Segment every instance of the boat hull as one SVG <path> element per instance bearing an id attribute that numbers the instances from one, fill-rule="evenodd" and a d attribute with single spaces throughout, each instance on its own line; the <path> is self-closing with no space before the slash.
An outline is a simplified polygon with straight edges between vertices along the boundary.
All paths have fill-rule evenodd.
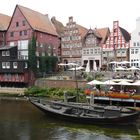
<path id="1" fill-rule="evenodd" d="M 88 116 L 90 117 L 85 117 L 83 116 L 82 118 L 80 114 L 75 115 L 65 114 L 58 111 L 58 112 L 55 111 L 45 107 L 45 104 L 44 107 L 41 105 L 31 100 L 30 101 L 31 103 L 46 114 L 52 117 L 71 122 L 75 122 L 85 124 L 108 124 L 115 125 L 113 124 L 118 125 L 125 125 L 136 124 L 139 117 L 139 111 L 137 111 L 131 114 L 125 116 L 115 117 L 103 117 L 103 118 L 101 117 L 97 118 L 99 117 Z"/>

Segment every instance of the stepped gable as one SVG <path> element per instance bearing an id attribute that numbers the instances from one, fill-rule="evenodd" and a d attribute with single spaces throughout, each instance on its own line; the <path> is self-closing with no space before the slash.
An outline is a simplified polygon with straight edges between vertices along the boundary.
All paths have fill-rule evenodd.
<path id="1" fill-rule="evenodd" d="M 33 29 L 38 31 L 47 33 L 53 35 L 58 36 L 58 35 L 54 26 L 48 16 L 49 15 L 44 15 L 38 12 L 22 6 L 18 5 L 17 6 L 22 13 L 25 17 L 28 22 Z"/>
<path id="2" fill-rule="evenodd" d="M 11 17 L 7 15 L 1 14 L 0 15 L 0 31 L 4 31 L 7 30 L 8 27 L 11 19 Z"/>
<path id="3" fill-rule="evenodd" d="M 129 42 L 131 38 L 130 34 L 123 28 L 121 27 L 119 27 L 122 34 L 122 35 L 126 41 L 127 42 Z"/>
<path id="4" fill-rule="evenodd" d="M 65 27 L 64 26 L 60 21 L 59 21 L 55 19 L 57 18 L 53 17 L 52 16 L 51 21 L 55 27 L 57 32 L 60 37 L 64 34 Z"/>

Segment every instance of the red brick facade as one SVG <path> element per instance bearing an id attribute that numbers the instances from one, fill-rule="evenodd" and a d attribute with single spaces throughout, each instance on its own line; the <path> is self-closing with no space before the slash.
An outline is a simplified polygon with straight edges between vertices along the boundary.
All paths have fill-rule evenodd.
<path id="1" fill-rule="evenodd" d="M 10 60 L 4 60 L 12 66 L 12 65 L 16 60 L 18 63 L 18 58 L 21 62 L 23 59 L 24 63 L 27 63 L 28 59 L 28 44 L 34 34 L 35 38 L 36 37 L 37 50 L 36 51 L 42 55 L 43 55 L 44 51 L 48 53 L 48 55 L 51 55 L 58 56 L 59 51 L 58 49 L 60 45 L 60 39 L 57 34 L 55 30 L 55 29 L 51 23 L 52 22 L 48 20 L 49 18 L 42 14 L 38 12 L 32 10 L 25 7 L 19 6 L 17 5 L 15 9 L 8 28 L 6 34 L 5 40 L 6 44 L 6 47 L 12 46 L 16 46 L 17 48 L 17 59 L 12 60 L 13 62 L 8 61 Z M 12 71 L 9 73 L 5 72 L 2 74 L 1 72 L 0 82 L 6 82 L 10 81 L 11 82 L 17 82 L 21 83 L 22 82 L 26 84 L 31 85 L 35 79 L 34 78 L 29 71 L 28 72 L 27 69 L 23 72 L 22 70 L 22 72 L 14 73 L 15 75 L 17 74 L 19 78 L 22 74 L 22 78 L 20 78 L 17 81 L 12 79 L 8 79 L 8 81 L 4 77 L 5 73 L 6 75 L 8 74 L 12 75 Z M 23 55 L 25 51 L 26 53 L 26 57 L 19 57 L 19 54 L 23 51 Z M 0 42 L 2 42 L 3 41 L 0 33 Z M 41 20 L 36 18 L 41 17 L 42 21 L 39 21 Z M 20 43 L 21 41 L 21 44 L 23 40 L 23 47 Z M 18 48 L 22 49 L 23 50 L 18 50 L 20 49 Z M 20 48 L 20 44 L 22 47 Z M 11 78 L 14 76 L 10 76 Z M 48 27 L 48 29 L 45 28 Z M 43 25 L 46 24 L 45 26 Z M 42 29 L 47 29 L 45 30 Z M 37 28 L 36 26 L 37 24 Z"/>

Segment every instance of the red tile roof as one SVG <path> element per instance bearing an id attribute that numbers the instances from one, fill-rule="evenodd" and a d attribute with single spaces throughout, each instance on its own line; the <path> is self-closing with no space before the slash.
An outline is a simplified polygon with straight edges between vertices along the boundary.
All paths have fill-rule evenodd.
<path id="1" fill-rule="evenodd" d="M 0 31 L 4 31 L 7 30 L 8 27 L 11 19 L 11 17 L 3 14 L 0 14 Z"/>
<path id="2" fill-rule="evenodd" d="M 50 20 L 48 16 L 49 15 L 44 15 L 38 12 L 22 6 L 18 5 L 17 6 L 25 17 L 28 22 L 33 29 L 36 30 L 47 33 L 58 36 L 58 35 L 54 26 Z"/>
<path id="3" fill-rule="evenodd" d="M 96 33 L 100 34 L 100 35 L 102 39 L 101 43 L 105 43 L 110 33 L 110 31 L 108 27 L 105 28 L 95 29 Z"/>
<path id="4" fill-rule="evenodd" d="M 64 26 L 60 21 L 59 21 L 55 19 L 57 18 L 53 17 L 52 16 L 51 21 L 55 27 L 57 32 L 58 33 L 60 37 L 64 34 L 65 27 Z"/>
<path id="5" fill-rule="evenodd" d="M 84 27 L 80 25 L 76 24 L 76 28 L 77 27 L 82 38 L 85 36 L 88 30 Z"/>

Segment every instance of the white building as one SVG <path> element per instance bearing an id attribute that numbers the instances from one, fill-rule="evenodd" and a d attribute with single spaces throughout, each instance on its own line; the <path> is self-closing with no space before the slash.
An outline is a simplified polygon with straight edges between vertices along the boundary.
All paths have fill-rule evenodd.
<path id="1" fill-rule="evenodd" d="M 102 62 L 102 43 L 103 45 L 105 41 L 108 36 L 109 32 L 109 28 L 102 28 L 100 29 L 93 29 L 95 30 L 89 29 L 83 40 L 82 57 L 82 65 L 86 66 L 88 63 L 89 67 L 89 71 L 95 71 L 101 68 Z"/>
<path id="2" fill-rule="evenodd" d="M 140 17 L 136 19 L 136 28 L 135 29 L 131 34 L 130 49 L 129 54 L 130 58 L 130 62 L 133 64 L 130 64 L 138 67 L 140 67 Z"/>

